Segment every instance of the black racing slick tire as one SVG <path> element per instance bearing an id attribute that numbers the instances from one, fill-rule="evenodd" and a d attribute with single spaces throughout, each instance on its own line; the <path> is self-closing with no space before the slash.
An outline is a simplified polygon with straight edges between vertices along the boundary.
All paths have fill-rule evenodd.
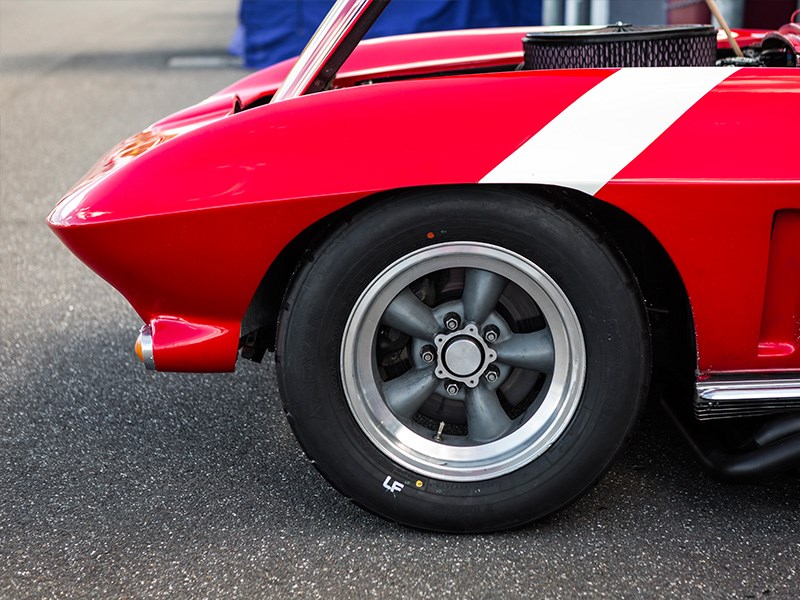
<path id="1" fill-rule="evenodd" d="M 297 438 L 314 465 L 336 489 L 363 507 L 387 519 L 422 529 L 452 532 L 478 532 L 516 527 L 547 515 L 578 498 L 608 469 L 638 419 L 650 377 L 650 345 L 644 307 L 636 282 L 623 259 L 595 227 L 563 206 L 513 191 L 457 187 L 400 194 L 364 210 L 328 237 L 306 260 L 287 293 L 279 320 L 276 359 L 279 385 L 286 413 Z"/>

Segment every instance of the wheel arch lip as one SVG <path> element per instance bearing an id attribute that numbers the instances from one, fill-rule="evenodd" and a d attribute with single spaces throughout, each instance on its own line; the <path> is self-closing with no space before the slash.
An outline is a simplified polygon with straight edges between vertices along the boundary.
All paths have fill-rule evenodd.
<path id="1" fill-rule="evenodd" d="M 634 228 L 638 239 L 642 237 L 647 239 L 648 252 L 658 255 L 657 260 L 676 275 L 672 289 L 690 321 L 689 337 L 682 342 L 694 358 L 692 363 L 696 365 L 697 347 L 691 302 L 681 275 L 668 253 L 646 225 L 625 210 L 578 190 L 554 185 L 530 184 L 446 184 L 403 188 L 363 195 L 311 224 L 301 231 L 280 250 L 262 273 L 258 288 L 249 301 L 247 312 L 251 318 L 248 332 L 264 327 L 269 338 L 268 348 L 273 349 L 276 321 L 282 299 L 289 290 L 306 253 L 311 252 L 339 228 L 346 225 L 361 212 L 398 196 L 412 198 L 420 194 L 433 194 L 447 190 L 461 190 L 474 194 L 492 190 L 515 194 L 531 202 L 542 199 L 572 212 L 575 216 L 591 226 L 601 235 L 610 237 L 614 249 L 635 278 L 641 285 L 642 271 L 631 259 L 639 250 L 626 246 L 623 232 Z M 643 301 L 651 299 L 643 288 Z M 268 310 L 262 310 L 265 304 L 270 306 Z"/>

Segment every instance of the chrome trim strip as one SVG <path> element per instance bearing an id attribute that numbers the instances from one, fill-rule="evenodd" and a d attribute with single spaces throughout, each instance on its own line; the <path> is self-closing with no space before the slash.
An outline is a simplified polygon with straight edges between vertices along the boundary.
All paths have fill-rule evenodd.
<path id="1" fill-rule="evenodd" d="M 142 355 L 143 362 L 147 370 L 152 371 L 156 370 L 153 347 L 152 327 L 148 324 L 143 326 L 140 331 L 140 335 Z"/>
<path id="2" fill-rule="evenodd" d="M 696 383 L 696 390 L 700 399 L 713 401 L 730 400 L 792 399 L 800 399 L 800 379 L 766 379 L 764 380 L 751 380 L 705 381 Z"/>

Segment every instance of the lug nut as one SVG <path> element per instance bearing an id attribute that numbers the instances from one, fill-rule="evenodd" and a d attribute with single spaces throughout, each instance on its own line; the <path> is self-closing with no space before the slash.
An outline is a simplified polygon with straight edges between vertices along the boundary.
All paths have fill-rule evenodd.
<path id="1" fill-rule="evenodd" d="M 489 325 L 484 328 L 484 338 L 486 342 L 493 343 L 497 341 L 499 337 L 499 331 L 497 327 L 493 325 Z"/>
<path id="2" fill-rule="evenodd" d="M 457 383 L 453 382 L 449 383 L 445 386 L 446 393 L 447 392 L 450 396 L 454 396 L 457 395 L 460 389 L 460 387 Z"/>
<path id="3" fill-rule="evenodd" d="M 485 379 L 489 382 L 494 382 L 498 379 L 499 375 L 499 372 L 494 368 L 489 368 L 484 375 Z"/>
<path id="4" fill-rule="evenodd" d="M 434 347 L 430 345 L 426 345 L 421 349 L 420 354 L 421 359 L 426 363 L 430 363 L 433 362 L 436 356 Z"/>
<path id="5" fill-rule="evenodd" d="M 455 331 L 459 327 L 460 323 L 460 317 L 457 313 L 452 312 L 445 314 L 444 320 L 444 324 L 447 329 L 451 331 Z"/>

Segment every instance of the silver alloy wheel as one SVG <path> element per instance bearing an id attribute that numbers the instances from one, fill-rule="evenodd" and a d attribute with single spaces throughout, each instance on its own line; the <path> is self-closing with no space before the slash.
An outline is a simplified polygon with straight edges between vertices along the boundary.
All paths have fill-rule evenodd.
<path id="1" fill-rule="evenodd" d="M 370 441 L 393 461 L 421 475 L 449 481 L 482 481 L 515 471 L 544 453 L 565 430 L 577 408 L 582 393 L 586 368 L 585 344 L 578 318 L 568 298 L 552 278 L 533 262 L 502 247 L 478 242 L 455 242 L 435 245 L 412 252 L 387 267 L 364 290 L 350 314 L 341 343 L 340 364 L 344 392 L 355 419 Z M 446 398 L 464 402 L 468 432 L 464 435 L 442 435 L 443 421 L 437 433 L 424 428 L 414 418 L 430 398 Z M 512 283 L 519 287 L 540 312 L 546 329 L 525 333 L 514 333 L 499 310 L 504 291 Z M 535 399 L 521 414 L 509 415 L 496 390 L 518 369 L 541 373 L 544 379 Z M 425 276 L 454 269 L 465 269 L 460 301 L 451 299 L 429 307 L 409 287 Z M 376 357 L 380 328 L 392 327 L 410 338 L 405 351 L 412 365 L 401 375 L 389 379 L 382 375 Z M 436 360 L 429 359 L 432 347 L 436 349 Z M 461 320 L 452 331 L 454 316 Z"/>

